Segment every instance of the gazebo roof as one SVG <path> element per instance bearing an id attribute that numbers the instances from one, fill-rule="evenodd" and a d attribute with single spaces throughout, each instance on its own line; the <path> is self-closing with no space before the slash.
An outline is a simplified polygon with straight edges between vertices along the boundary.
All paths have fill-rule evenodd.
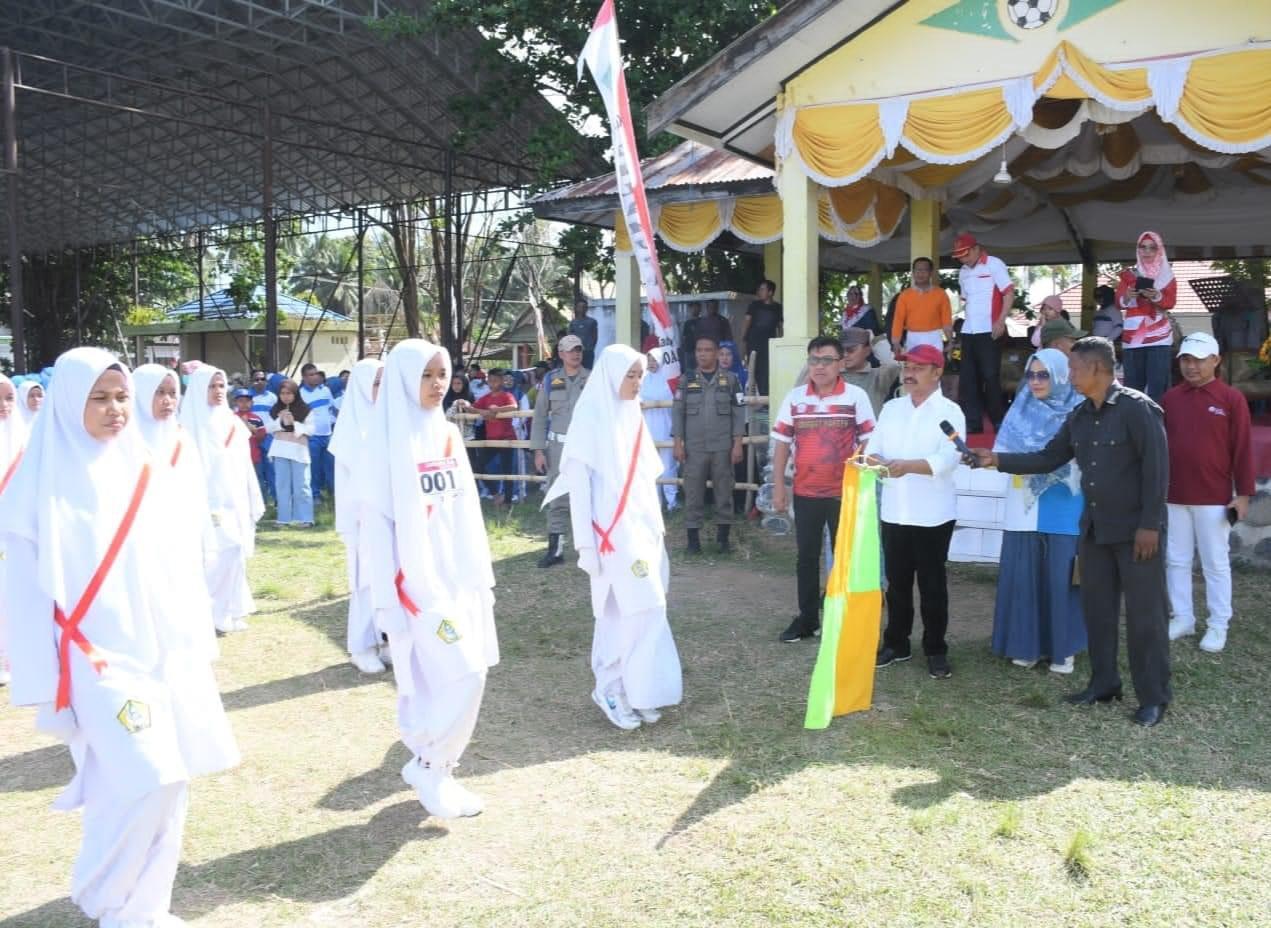
<path id="1" fill-rule="evenodd" d="M 369 203 L 398 202 L 443 191 L 517 187 L 536 181 L 534 135 L 544 124 L 564 125 L 564 120 L 534 88 L 508 84 L 510 70 L 499 65 L 476 30 L 449 34 L 409 27 L 431 4 L 426 0 L 342 0 L 303 2 L 276 0 L 149 0 L 145 3 L 72 0 L 0 0 L 3 44 L 12 50 L 16 84 L 20 238 L 23 251 L 38 252 L 257 221 L 261 217 L 263 158 L 267 129 L 272 141 L 274 213 L 281 218 L 335 211 Z M 484 134 L 456 152 L 450 143 L 464 127 L 452 104 L 457 97 L 494 92 L 510 102 L 485 125 Z M 580 136 L 565 173 L 582 176 L 599 166 Z M 405 25 L 398 37 L 385 37 L 373 27 L 375 19 Z"/>
<path id="2" fill-rule="evenodd" d="M 196 298 L 167 310 L 166 315 L 169 319 L 224 319 L 247 318 L 259 315 L 265 300 L 265 287 L 257 286 L 253 291 L 251 303 L 237 303 L 228 288 L 205 294 L 201 302 Z M 349 317 L 333 309 L 324 310 L 321 305 L 308 303 L 281 292 L 277 292 L 277 305 L 280 313 L 290 318 L 310 320 L 320 318 L 335 322 L 347 321 Z"/>

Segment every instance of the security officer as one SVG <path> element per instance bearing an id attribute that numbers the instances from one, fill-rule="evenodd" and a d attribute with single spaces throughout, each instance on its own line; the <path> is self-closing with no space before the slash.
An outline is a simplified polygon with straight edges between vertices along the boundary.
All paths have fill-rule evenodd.
<path id="1" fill-rule="evenodd" d="M 536 399 L 530 440 L 534 455 L 535 471 L 541 474 L 547 472 L 549 488 L 558 476 L 560 459 L 573 411 L 590 373 L 582 364 L 584 351 L 583 341 L 576 335 L 568 334 L 559 339 L 558 351 L 563 367 L 549 371 L 540 387 Z M 555 498 L 548 506 L 547 526 L 548 534 L 548 549 L 538 563 L 539 568 L 547 568 L 564 561 L 564 536 L 570 525 L 568 495 Z"/>
<path id="2" fill-rule="evenodd" d="M 703 523 L 707 478 L 713 483 L 718 546 L 721 553 L 730 551 L 729 536 L 733 515 L 734 465 L 741 461 L 745 416 L 740 382 L 734 373 L 718 368 L 719 343 L 713 336 L 699 335 L 693 347 L 697 368 L 681 378 L 674 403 L 673 428 L 675 458 L 681 463 L 686 499 L 686 522 L 689 553 L 700 553 L 700 529 Z"/>

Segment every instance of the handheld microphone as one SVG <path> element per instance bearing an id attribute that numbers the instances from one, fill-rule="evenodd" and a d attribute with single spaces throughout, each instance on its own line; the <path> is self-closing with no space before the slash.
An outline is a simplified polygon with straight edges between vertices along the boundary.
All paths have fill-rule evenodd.
<path id="1" fill-rule="evenodd" d="M 942 420 L 939 425 L 941 429 L 962 455 L 963 462 L 973 468 L 980 467 L 979 460 L 948 420 Z"/>

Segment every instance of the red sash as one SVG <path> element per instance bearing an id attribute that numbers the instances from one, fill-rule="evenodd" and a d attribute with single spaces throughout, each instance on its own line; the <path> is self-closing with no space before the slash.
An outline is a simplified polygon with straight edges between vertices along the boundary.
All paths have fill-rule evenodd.
<path id="1" fill-rule="evenodd" d="M 104 581 L 130 532 L 146 490 L 150 476 L 150 468 L 147 463 L 142 469 L 128 507 L 103 558 L 70 616 L 66 615 L 58 604 L 54 603 L 54 620 L 62 631 L 59 643 L 59 679 L 55 707 L 59 711 L 70 706 L 71 685 L 70 646 L 73 642 L 85 655 L 99 675 L 106 665 L 106 661 L 98 655 L 92 645 L 78 628 L 80 624 L 95 600 Z"/>
<path id="2" fill-rule="evenodd" d="M 235 434 L 236 426 L 235 427 L 231 427 L 230 431 L 225 440 L 223 447 L 229 448 L 231 444 Z"/>
<path id="3" fill-rule="evenodd" d="M 600 537 L 601 543 L 598 550 L 601 555 L 611 553 L 615 550 L 610 537 L 622 515 L 628 500 L 630 490 L 635 474 L 643 435 L 645 430 L 643 425 L 638 431 L 627 473 L 625 483 L 621 493 L 618 505 L 608 529 L 604 529 L 593 520 L 592 525 L 594 530 Z"/>
<path id="4" fill-rule="evenodd" d="M 25 453 L 25 449 L 19 451 L 10 464 L 0 481 L 0 494 L 2 494 L 7 487 Z"/>
<path id="5" fill-rule="evenodd" d="M 178 437 L 173 452 L 170 459 L 170 466 L 174 468 L 177 464 L 181 455 L 183 445 L 180 439 Z"/>

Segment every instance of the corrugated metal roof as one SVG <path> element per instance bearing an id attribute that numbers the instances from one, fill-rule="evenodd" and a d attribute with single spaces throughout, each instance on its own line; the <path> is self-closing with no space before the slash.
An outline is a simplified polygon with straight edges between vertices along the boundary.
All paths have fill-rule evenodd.
<path id="1" fill-rule="evenodd" d="M 687 140 L 666 153 L 641 161 L 646 190 L 650 192 L 667 188 L 705 185 L 721 186 L 774 179 L 773 171 L 769 168 L 731 153 Z M 531 200 L 530 204 L 610 196 L 617 197 L 616 174 L 610 173 L 538 195 Z"/>
<path id="2" fill-rule="evenodd" d="M 221 319 L 244 318 L 260 314 L 260 309 L 236 304 L 228 289 L 224 289 L 205 294 L 203 298 L 202 319 Z M 324 312 L 322 305 L 310 304 L 280 292 L 276 295 L 279 312 L 291 318 L 315 319 Z M 199 317 L 200 313 L 200 300 L 196 298 L 166 311 L 167 318 Z M 264 286 L 258 286 L 253 292 L 253 301 L 256 307 L 263 307 L 265 300 Z M 343 313 L 333 309 L 328 309 L 325 317 L 338 321 L 348 319 Z"/>

